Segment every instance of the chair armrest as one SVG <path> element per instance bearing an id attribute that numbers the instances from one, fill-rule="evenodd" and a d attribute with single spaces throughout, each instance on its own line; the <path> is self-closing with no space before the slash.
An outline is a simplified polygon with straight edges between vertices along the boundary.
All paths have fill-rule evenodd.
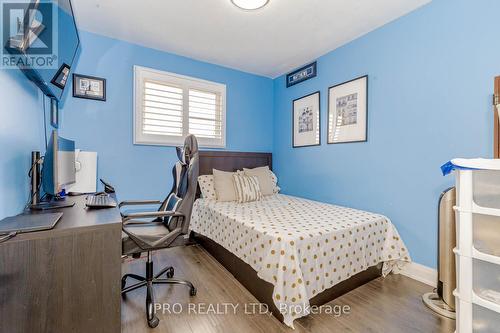
<path id="1" fill-rule="evenodd" d="M 140 205 L 144 205 L 161 204 L 162 202 L 158 200 L 129 200 L 127 201 L 123 201 L 119 203 L 119 208 L 124 207 L 122 206 Z"/>
<path id="2" fill-rule="evenodd" d="M 132 213 L 125 215 L 121 216 L 123 217 L 122 223 L 126 224 L 126 222 L 132 219 L 144 218 L 159 217 L 184 217 L 184 215 L 182 214 L 171 211 L 155 211 L 151 212 L 144 212 Z M 146 223 L 150 223 L 152 222 L 148 222 Z"/>

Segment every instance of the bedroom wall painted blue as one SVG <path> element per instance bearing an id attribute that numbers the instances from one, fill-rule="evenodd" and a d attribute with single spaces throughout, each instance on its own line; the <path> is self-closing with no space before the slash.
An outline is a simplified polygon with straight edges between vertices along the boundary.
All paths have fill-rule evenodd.
<path id="1" fill-rule="evenodd" d="M 18 70 L 2 69 L 0 73 L 0 100 L 2 104 L 0 108 L 0 219 L 20 213 L 29 198 L 29 180 L 27 174 L 30 167 L 31 150 L 39 150 L 44 151 L 43 120 L 43 111 L 41 98 L 36 87 Z"/>
<path id="2" fill-rule="evenodd" d="M 492 147 L 491 98 L 493 76 L 500 74 L 499 45 L 495 41 L 496 14 L 500 9 L 500 3 L 494 0 L 484 0 L 479 3 L 465 0 L 434 0 L 431 4 L 360 38 L 318 59 L 319 77 L 285 90 L 284 77 L 272 80 L 81 31 L 82 50 L 75 72 L 105 77 L 108 81 L 108 101 L 104 103 L 65 97 L 61 114 L 61 135 L 77 140 L 78 148 L 99 151 L 99 175 L 116 185 L 121 199 L 162 197 L 170 187 L 170 166 L 174 160 L 174 149 L 165 147 L 133 146 L 132 141 L 132 65 L 137 64 L 221 82 L 228 84 L 228 117 L 227 150 L 273 151 L 275 168 L 284 192 L 381 213 L 391 218 L 409 247 L 415 261 L 436 268 L 436 207 L 440 191 L 453 184 L 453 178 L 440 176 L 439 165 L 453 157 L 491 156 Z M 0 96 L 3 104 L 0 113 L 0 218 L 18 213 L 28 198 L 28 183 L 26 172 L 29 167 L 29 151 L 43 148 L 43 118 L 38 90 L 18 71 L 2 71 L 0 75 Z M 369 74 L 369 141 L 365 143 L 326 145 L 327 87 L 364 74 Z M 322 93 L 322 147 L 291 149 L 291 100 L 319 89 Z"/>
<path id="3" fill-rule="evenodd" d="M 442 177 L 439 166 L 453 157 L 492 157 L 492 112 L 491 99 L 494 76 L 500 74 L 500 45 L 497 41 L 497 25 L 500 2 L 493 0 L 474 1 L 464 0 L 435 0 L 431 3 L 318 59 L 318 77 L 287 89 L 283 76 L 274 81 L 275 102 L 274 163 L 282 189 L 286 193 L 386 214 L 396 226 L 407 245 L 414 261 L 432 267 L 436 267 L 437 245 L 437 203 L 441 192 L 454 182 L 453 176 Z M 327 94 L 328 87 L 365 74 L 369 75 L 369 118 L 368 143 L 326 145 Z M 291 149 L 291 100 L 321 89 L 321 147 Z"/>
<path id="4" fill-rule="evenodd" d="M 128 43 L 87 32 L 80 31 L 81 43 L 81 51 L 78 63 L 74 69 L 76 73 L 107 78 L 107 102 L 102 102 L 69 97 L 65 102 L 61 114 L 62 124 L 61 135 L 76 139 L 78 148 L 99 152 L 98 175 L 113 184 L 117 189 L 120 199 L 128 199 L 163 198 L 171 188 L 171 169 L 175 160 L 175 148 L 167 147 L 133 145 L 132 129 L 133 105 L 133 65 L 139 65 L 227 84 L 227 150 L 239 151 L 273 151 L 273 83 L 271 79 L 258 76 Z"/>

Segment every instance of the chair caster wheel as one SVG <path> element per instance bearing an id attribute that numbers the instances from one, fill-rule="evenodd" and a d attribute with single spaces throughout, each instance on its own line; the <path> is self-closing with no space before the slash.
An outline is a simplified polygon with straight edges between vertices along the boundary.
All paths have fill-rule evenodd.
<path id="1" fill-rule="evenodd" d="M 197 292 L 197 289 L 194 287 L 190 289 L 190 296 L 196 296 Z"/>
<path id="2" fill-rule="evenodd" d="M 173 278 L 174 276 L 174 268 L 171 268 L 170 270 L 166 272 L 166 277 L 169 278 Z"/>
<path id="3" fill-rule="evenodd" d="M 154 317 L 150 320 L 148 320 L 148 325 L 150 328 L 154 328 L 158 326 L 159 322 L 159 320 L 156 316 Z"/>

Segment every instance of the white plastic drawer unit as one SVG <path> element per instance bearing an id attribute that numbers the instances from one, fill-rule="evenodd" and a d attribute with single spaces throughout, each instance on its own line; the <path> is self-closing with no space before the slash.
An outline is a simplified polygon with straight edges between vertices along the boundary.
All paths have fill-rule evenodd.
<path id="1" fill-rule="evenodd" d="M 473 317 L 472 322 L 472 332 L 477 333 L 500 333 L 500 314 L 490 310 L 478 305 L 472 304 Z"/>
<path id="2" fill-rule="evenodd" d="M 460 251 L 461 255 L 472 256 L 472 250 L 473 248 L 483 253 L 500 257 L 500 216 L 475 213 L 465 211 L 460 207 L 456 207 L 456 220 L 457 226 L 456 231 L 457 247 Z"/>
<path id="3" fill-rule="evenodd" d="M 497 311 L 500 318 L 500 258 L 495 256 L 487 255 L 474 250 L 473 257 L 462 256 L 457 248 L 453 250 L 456 256 L 456 262 L 457 284 L 456 292 L 463 301 L 481 304 L 490 309 Z"/>
<path id="4" fill-rule="evenodd" d="M 494 303 L 500 305 L 500 266 L 492 263 L 477 259 L 473 259 L 473 291 L 477 296 Z M 496 315 L 500 318 L 500 313 Z"/>
<path id="5" fill-rule="evenodd" d="M 472 171 L 473 183 L 473 199 L 476 205 L 483 207 L 488 208 L 500 209 L 500 171 L 482 170 Z"/>
<path id="6" fill-rule="evenodd" d="M 456 333 L 500 333 L 500 314 L 480 305 L 465 301 L 461 299 L 457 295 L 456 300 L 457 319 L 456 317 Z"/>
<path id="7" fill-rule="evenodd" d="M 500 216 L 495 216 L 479 214 L 472 214 L 473 234 L 473 242 L 474 248 L 481 252 L 492 255 L 500 256 Z"/>

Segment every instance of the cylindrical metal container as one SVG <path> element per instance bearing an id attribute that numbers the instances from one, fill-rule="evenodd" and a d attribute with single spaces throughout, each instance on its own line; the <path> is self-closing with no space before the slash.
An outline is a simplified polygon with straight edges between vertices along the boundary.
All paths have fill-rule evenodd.
<path id="1" fill-rule="evenodd" d="M 438 272 L 438 284 L 437 293 L 446 304 L 453 309 L 455 309 L 455 297 L 452 292 L 456 287 L 456 277 L 455 254 L 452 252 L 456 245 L 456 234 L 455 213 L 453 208 L 456 204 L 456 191 L 454 187 L 442 192 L 439 202 L 439 235 L 438 233 L 439 241 Z"/>

